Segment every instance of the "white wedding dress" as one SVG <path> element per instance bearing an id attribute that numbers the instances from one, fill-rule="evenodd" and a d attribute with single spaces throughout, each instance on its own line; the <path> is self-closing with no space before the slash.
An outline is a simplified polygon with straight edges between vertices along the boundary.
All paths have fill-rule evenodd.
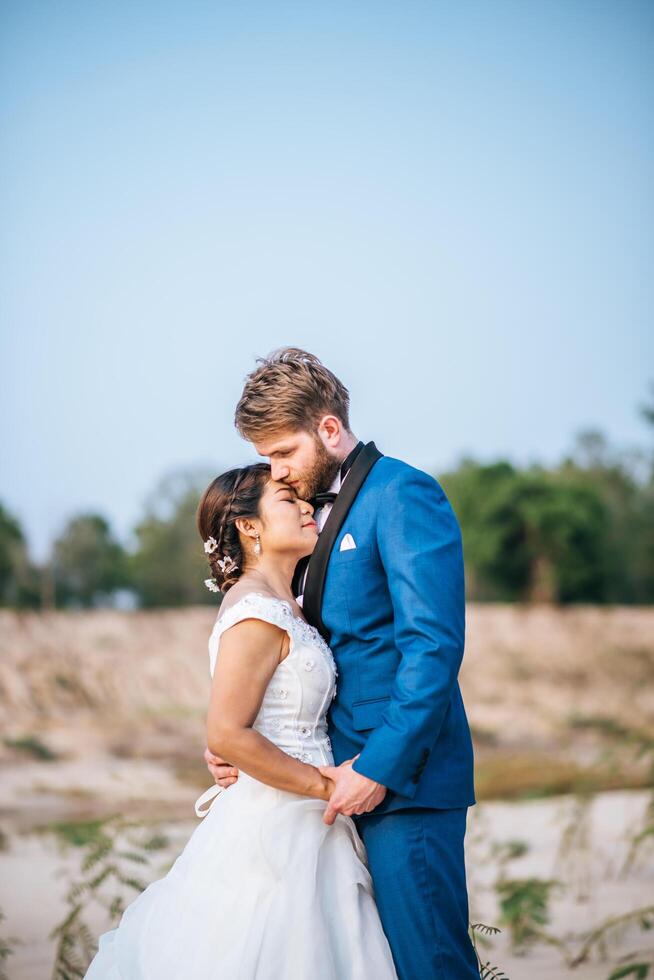
<path id="1" fill-rule="evenodd" d="M 196 813 L 204 818 L 165 877 L 150 884 L 125 910 L 118 927 L 100 936 L 98 952 L 86 973 L 86 980 L 398 980 L 390 951 L 378 914 L 364 848 L 351 818 L 339 814 L 331 827 L 322 822 L 326 802 L 270 787 L 241 772 L 237 782 L 222 792 L 214 785 L 196 802 Z M 335 693 L 336 666 L 329 648 L 314 628 L 295 616 L 288 602 L 251 592 L 218 617 L 209 641 L 210 669 L 213 676 L 221 633 L 243 619 L 256 618 L 279 625 L 290 635 L 290 652 L 275 669 L 253 727 L 290 755 L 316 765 L 333 764 L 325 714 Z M 211 799 L 208 811 L 199 808 Z"/>

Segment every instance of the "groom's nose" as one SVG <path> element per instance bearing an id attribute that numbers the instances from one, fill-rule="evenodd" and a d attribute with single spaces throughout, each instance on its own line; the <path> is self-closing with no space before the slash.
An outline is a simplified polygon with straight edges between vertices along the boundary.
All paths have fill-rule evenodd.
<path id="1" fill-rule="evenodd" d="M 290 471 L 288 465 L 282 461 L 276 460 L 271 460 L 271 476 L 274 481 L 284 481 L 288 476 Z"/>

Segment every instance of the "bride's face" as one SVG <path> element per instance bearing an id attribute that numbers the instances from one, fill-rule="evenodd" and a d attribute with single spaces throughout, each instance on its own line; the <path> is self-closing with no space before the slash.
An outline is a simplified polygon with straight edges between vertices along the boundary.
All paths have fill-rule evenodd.
<path id="1" fill-rule="evenodd" d="M 262 552 L 269 554 L 273 551 L 295 555 L 299 558 L 311 554 L 315 546 L 318 535 L 316 523 L 313 518 L 313 507 L 305 500 L 298 497 L 294 489 L 284 482 L 269 480 L 260 501 L 261 538 Z"/>

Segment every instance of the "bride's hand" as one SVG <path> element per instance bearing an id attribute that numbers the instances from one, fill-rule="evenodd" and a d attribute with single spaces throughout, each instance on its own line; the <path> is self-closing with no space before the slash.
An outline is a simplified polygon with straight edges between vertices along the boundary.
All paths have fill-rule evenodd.
<path id="1" fill-rule="evenodd" d="M 319 777 L 322 782 L 323 789 L 319 796 L 320 799 L 328 802 L 336 786 L 335 781 L 321 772 L 319 767 L 317 767 L 319 771 Z"/>
<path id="2" fill-rule="evenodd" d="M 216 783 L 225 789 L 237 781 L 239 770 L 220 757 L 215 755 L 206 746 L 204 754 L 204 759 L 210 772 Z"/>

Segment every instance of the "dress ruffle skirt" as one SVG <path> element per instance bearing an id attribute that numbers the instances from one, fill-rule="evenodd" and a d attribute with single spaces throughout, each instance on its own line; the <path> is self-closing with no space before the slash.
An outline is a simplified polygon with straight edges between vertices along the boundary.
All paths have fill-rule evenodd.
<path id="1" fill-rule="evenodd" d="M 351 818 L 339 814 L 331 827 L 322 822 L 326 802 L 271 788 L 241 772 L 237 782 L 218 796 L 166 876 L 152 883 L 126 908 L 118 927 L 100 936 L 99 947 L 85 980 L 397 980 L 391 953 L 380 922 L 363 845 Z"/>

